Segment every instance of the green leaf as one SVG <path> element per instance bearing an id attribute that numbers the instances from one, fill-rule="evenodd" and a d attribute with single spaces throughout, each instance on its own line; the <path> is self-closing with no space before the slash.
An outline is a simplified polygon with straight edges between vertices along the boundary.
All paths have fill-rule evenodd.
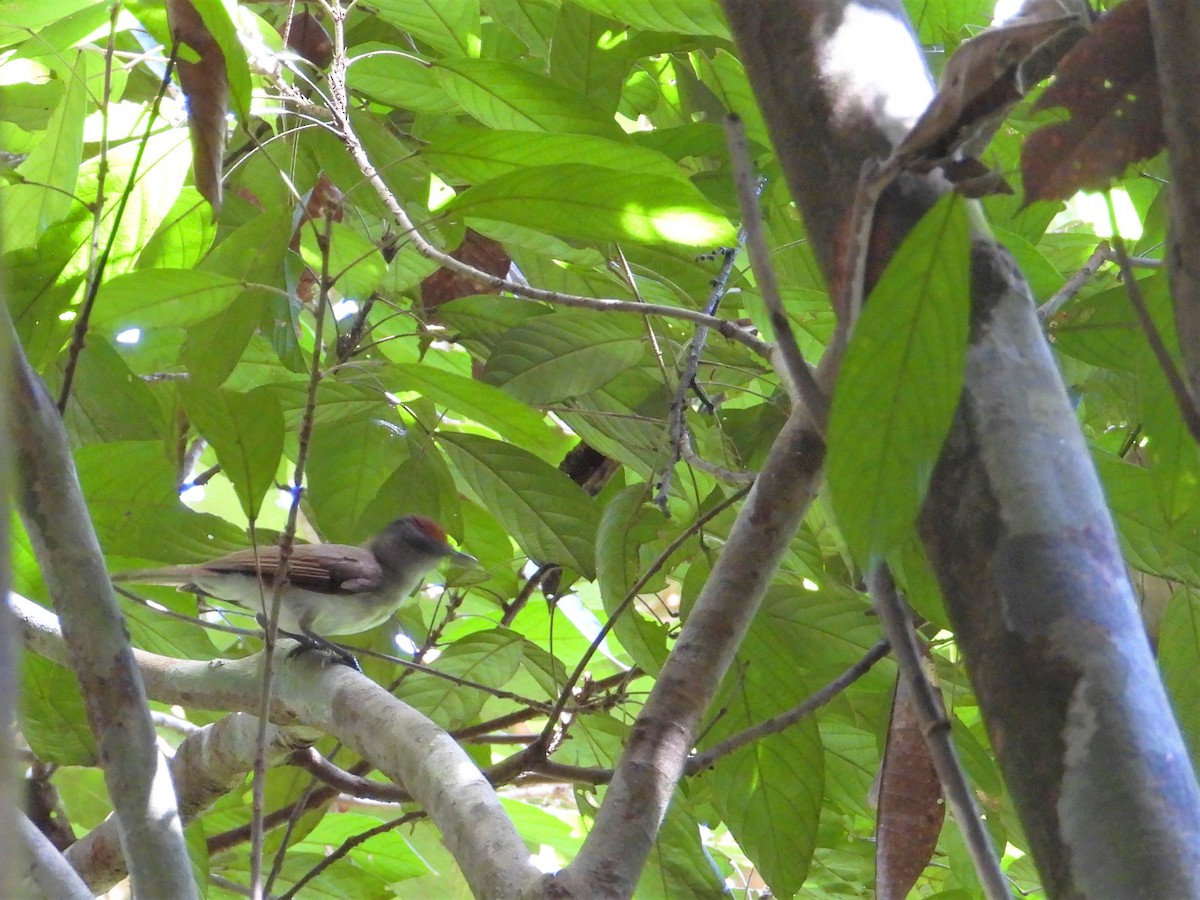
<path id="1" fill-rule="evenodd" d="M 1185 588 L 1175 593 L 1169 601 L 1159 635 L 1158 658 L 1164 682 L 1170 696 L 1173 709 L 1186 739 L 1193 762 L 1200 760 L 1200 600 L 1193 591 Z"/>
<path id="2" fill-rule="evenodd" d="M 623 84 L 633 61 L 633 52 L 628 41 L 613 38 L 622 31 L 622 25 L 614 19 L 596 14 L 573 3 L 565 3 L 556 21 L 550 51 L 549 75 L 567 86 L 591 98 L 608 111 L 618 108 Z"/>
<path id="3" fill-rule="evenodd" d="M 478 184 L 509 172 L 532 167 L 565 164 L 581 164 L 607 169 L 686 181 L 686 175 L 678 165 L 659 152 L 641 147 L 628 141 L 590 135 L 471 129 L 456 125 L 442 127 L 429 136 L 429 143 L 421 154 L 432 166 L 454 178 L 470 184 Z"/>
<path id="4" fill-rule="evenodd" d="M 98 749 L 87 720 L 85 703 L 73 671 L 28 652 L 24 657 L 22 672 L 21 732 L 37 757 L 45 762 L 68 766 L 88 766 L 96 764 Z"/>
<path id="5" fill-rule="evenodd" d="M 962 387 L 969 311 L 969 234 L 964 204 L 956 195 L 946 195 L 921 219 L 889 262 L 857 322 L 835 390 L 829 426 L 828 476 L 833 506 L 849 546 L 861 564 L 873 564 L 903 543 L 914 521 L 954 413 Z"/>
<path id="6" fill-rule="evenodd" d="M 406 841 L 400 829 L 393 829 L 355 845 L 349 855 L 356 867 L 372 873 L 389 883 L 393 883 L 420 876 L 431 871 L 429 866 Z M 325 816 L 304 839 L 289 846 L 289 853 L 294 851 L 322 856 L 328 853 L 330 847 L 337 847 L 358 835 L 380 825 L 381 819 L 355 813 L 340 813 Z"/>
<path id="7" fill-rule="evenodd" d="M 420 392 L 426 398 L 493 430 L 515 444 L 547 458 L 564 455 L 570 442 L 568 437 L 558 428 L 546 422 L 545 417 L 512 398 L 509 394 L 490 385 L 428 365 L 398 364 L 391 367 L 398 386 Z"/>
<path id="8" fill-rule="evenodd" d="M 376 100 L 398 108 L 427 113 L 440 114 L 457 110 L 457 103 L 447 93 L 438 74 L 420 59 L 388 44 L 371 42 L 349 49 L 347 54 L 351 61 L 347 71 L 348 84 L 351 88 Z"/>
<path id="9" fill-rule="evenodd" d="M 82 160 L 83 129 L 88 97 L 88 54 L 80 52 L 75 55 L 74 67 L 62 99 L 52 117 L 43 139 L 16 169 L 23 182 L 7 187 L 4 192 L 4 202 L 0 207 L 0 218 L 6 249 L 35 246 L 38 238 L 49 226 L 65 217 L 80 201 L 74 197 Z"/>
<path id="10" fill-rule="evenodd" d="M 268 385 L 247 393 L 183 385 L 180 391 L 187 413 L 195 427 L 214 449 L 223 472 L 234 485 L 246 517 L 252 522 L 256 519 L 264 497 L 274 484 L 283 450 L 284 424 L 279 401 Z"/>
<path id="11" fill-rule="evenodd" d="M 236 367 L 262 320 L 271 298 L 264 289 L 252 288 L 243 293 L 235 302 L 211 317 L 190 327 L 179 356 L 194 384 L 216 388 L 226 380 Z"/>
<path id="12" fill-rule="evenodd" d="M 215 658 L 220 655 L 205 629 L 198 624 L 190 623 L 165 615 L 161 611 L 121 599 L 122 612 L 134 646 L 161 655 L 182 659 L 206 660 Z"/>
<path id="13" fill-rule="evenodd" d="M 672 802 L 656 837 L 655 843 L 634 893 L 641 900 L 673 900 L 677 898 L 726 898 L 730 896 L 722 876 L 702 841 L 700 823 L 684 804 L 678 794 Z"/>
<path id="14" fill-rule="evenodd" d="M 377 0 L 373 5 L 380 18 L 446 54 L 469 54 L 481 35 L 479 0 Z"/>
<path id="15" fill-rule="evenodd" d="M 547 77 L 513 64 L 492 60 L 457 58 L 437 62 L 445 89 L 469 115 L 492 129 L 594 135 L 614 138 L 620 136 L 620 130 L 611 116 L 583 95 L 569 89 Z"/>
<path id="16" fill-rule="evenodd" d="M 107 554 L 164 563 L 183 563 L 200 561 L 243 548 L 247 542 L 243 533 L 230 523 L 215 516 L 193 512 L 180 503 L 177 493 L 180 476 L 167 458 L 161 441 L 115 442 L 87 446 L 75 451 L 76 468 L 97 535 Z"/>
<path id="17" fill-rule="evenodd" d="M 451 535 L 462 537 L 462 515 L 460 498 L 447 464 L 436 447 L 426 440 L 420 440 L 418 452 L 399 465 L 383 484 L 363 512 L 359 522 L 360 529 L 370 534 L 377 533 L 398 516 L 409 514 L 425 515 L 435 520 Z"/>
<path id="18" fill-rule="evenodd" d="M 613 616 L 642 572 L 640 547 L 656 539 L 662 516 L 660 510 L 646 510 L 647 489 L 644 483 L 626 488 L 609 501 L 602 514 L 596 540 L 596 573 L 606 614 Z M 639 667 L 651 674 L 659 672 L 667 654 L 667 628 L 665 624 L 652 622 L 640 615 L 635 604 L 630 604 L 616 621 L 613 631 L 618 640 Z"/>
<path id="19" fill-rule="evenodd" d="M 664 0 L 651 4 L 641 3 L 636 0 L 576 0 L 580 6 L 628 25 L 649 31 L 697 35 L 708 35 L 725 38 L 729 38 L 729 31 L 720 12 L 719 5 L 708 0 Z"/>
<path id="20" fill-rule="evenodd" d="M 817 839 L 817 829 L 824 792 L 823 750 L 815 717 L 809 717 L 788 729 L 738 749 L 717 764 L 710 777 L 715 803 L 723 821 L 777 896 L 792 896 L 803 886 Z M 744 645 L 740 658 L 750 661 L 746 671 L 751 672 L 764 661 L 773 668 L 771 681 L 761 672 L 747 678 L 746 685 L 719 707 L 731 710 L 713 740 L 730 736 L 732 727 L 745 728 L 785 709 L 774 701 L 781 693 L 777 679 L 795 683 L 795 676 L 782 661 L 776 647 L 765 661 Z M 794 696 L 797 703 L 804 697 Z"/>
<path id="21" fill-rule="evenodd" d="M 465 680 L 498 689 L 503 687 L 519 670 L 523 653 L 523 640 L 520 635 L 506 629 L 498 628 L 472 634 L 445 647 L 433 665 L 438 670 Z M 455 682 L 419 673 L 404 681 L 396 696 L 428 716 L 443 728 L 454 729 L 473 721 L 490 695 Z"/>
<path id="22" fill-rule="evenodd" d="M 211 210 L 195 189 L 189 186 L 181 191 L 170 211 L 137 257 L 136 267 L 140 269 L 155 268 L 189 269 L 196 266 L 209 248 L 216 234 L 216 225 L 212 220 Z"/>
<path id="23" fill-rule="evenodd" d="M 589 578 L 594 576 L 594 541 L 599 518 L 596 503 L 564 474 L 519 447 L 477 436 L 441 432 L 439 438 L 451 461 L 469 487 L 529 557 L 541 562 L 552 562 L 567 566 Z"/>
<path id="24" fill-rule="evenodd" d="M 576 164 L 564 164 L 513 171 L 466 190 L 449 207 L 467 218 L 496 219 L 576 238 L 709 247 L 732 243 L 737 235 L 727 219 L 695 188 L 678 180 Z"/>
<path id="25" fill-rule="evenodd" d="M 101 286 L 91 319 L 91 327 L 109 334 L 116 334 L 128 328 L 186 328 L 214 315 L 233 303 L 247 286 L 241 281 L 197 270 L 171 269 L 136 270 L 116 277 Z"/>
<path id="26" fill-rule="evenodd" d="M 154 440 L 165 436 L 165 424 L 161 408 L 148 385 L 134 375 L 119 352 L 103 339 L 93 336 L 78 359 L 72 390 L 64 419 L 73 442 L 81 444 L 103 441 Z M 61 370 L 66 366 L 63 361 L 52 384 L 52 392 L 57 396 L 62 381 Z"/>
<path id="27" fill-rule="evenodd" d="M 641 360 L 646 344 L 644 326 L 634 318 L 594 312 L 567 311 L 535 318 L 512 329 L 500 338 L 488 360 L 484 375 L 486 381 L 529 405 L 543 406 L 589 393 L 601 387 Z"/>
<path id="28" fill-rule="evenodd" d="M 347 543 L 359 543 L 373 536 L 372 529 L 361 520 L 390 475 L 409 455 L 407 439 L 387 420 L 368 415 L 323 422 L 314 427 L 307 470 L 308 496 L 314 523 L 326 540 Z"/>

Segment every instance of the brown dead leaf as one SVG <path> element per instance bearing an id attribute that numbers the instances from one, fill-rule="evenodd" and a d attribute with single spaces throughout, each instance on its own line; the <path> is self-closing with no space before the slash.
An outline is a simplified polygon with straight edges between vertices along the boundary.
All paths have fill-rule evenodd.
<path id="1" fill-rule="evenodd" d="M 225 56 L 190 0 L 167 0 L 166 7 L 171 34 L 174 40 L 191 48 L 200 57 L 196 63 L 179 59 L 176 64 L 182 89 L 187 97 L 189 131 L 193 152 L 193 174 L 196 188 L 212 207 L 214 219 L 221 207 L 222 199 L 221 179 L 226 138 L 229 88 Z"/>
<path id="2" fill-rule="evenodd" d="M 512 261 L 502 244 L 471 229 L 467 229 L 462 244 L 450 254 L 455 258 L 496 277 L 505 277 Z M 451 300 L 484 292 L 482 287 L 474 281 L 447 269 L 442 268 L 427 277 L 421 284 L 421 303 L 427 313 L 431 313 L 440 305 Z"/>
<path id="3" fill-rule="evenodd" d="M 286 38 L 287 45 L 301 57 L 318 69 L 323 70 L 330 65 L 333 55 L 333 44 L 331 38 L 318 17 L 306 11 L 295 13 L 280 30 L 280 35 Z"/>
<path id="4" fill-rule="evenodd" d="M 1040 97 L 1035 109 L 1063 107 L 1069 111 L 1069 119 L 1040 128 L 1029 136 L 1021 153 L 1026 205 L 1038 199 L 1067 199 L 1080 189 L 1103 189 L 1133 163 L 1157 154 L 1164 145 L 1154 51 L 1146 0 L 1128 0 L 1101 18 L 1088 36 L 1076 44 L 1059 65 L 1056 81 Z"/>
<path id="5" fill-rule="evenodd" d="M 876 834 L 876 895 L 879 900 L 904 900 L 934 854 L 945 816 L 940 785 L 906 680 L 898 677 L 880 778 Z"/>
<path id="6" fill-rule="evenodd" d="M 981 153 L 1013 105 L 1022 98 L 1033 84 L 1047 77 L 1062 54 L 1086 32 L 1086 19 L 1077 15 L 1061 15 L 1048 20 L 1025 20 L 988 30 L 961 44 L 944 68 L 937 93 L 924 114 L 895 150 L 911 170 L 926 172 L 943 165 L 960 153 L 970 157 Z"/>

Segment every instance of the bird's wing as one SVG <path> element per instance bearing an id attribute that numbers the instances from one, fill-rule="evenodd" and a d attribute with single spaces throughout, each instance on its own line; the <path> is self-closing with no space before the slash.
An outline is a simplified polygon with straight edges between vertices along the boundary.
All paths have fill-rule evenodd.
<path id="1" fill-rule="evenodd" d="M 288 576 L 289 583 L 306 589 L 325 593 L 358 592 L 375 588 L 381 579 L 380 567 L 371 551 L 361 547 L 329 544 L 317 545 L 300 544 L 294 547 L 289 557 Z M 216 559 L 197 567 L 211 573 L 258 575 L 269 585 L 274 579 L 279 569 L 280 556 L 278 546 L 272 545 L 254 550 L 242 550 Z"/>

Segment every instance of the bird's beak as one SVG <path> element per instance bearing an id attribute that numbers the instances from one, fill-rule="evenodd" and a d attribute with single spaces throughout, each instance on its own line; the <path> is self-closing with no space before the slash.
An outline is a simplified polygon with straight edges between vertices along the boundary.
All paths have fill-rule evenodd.
<path id="1" fill-rule="evenodd" d="M 468 554 L 458 551 L 452 551 L 448 556 L 451 563 L 462 567 L 471 568 L 481 568 L 481 565 L 476 558 Z"/>

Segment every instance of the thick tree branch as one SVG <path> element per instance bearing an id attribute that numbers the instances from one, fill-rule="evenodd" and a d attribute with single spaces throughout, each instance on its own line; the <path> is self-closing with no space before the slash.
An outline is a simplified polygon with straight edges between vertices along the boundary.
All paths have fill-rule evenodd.
<path id="1" fill-rule="evenodd" d="M 320 653 L 306 653 L 290 659 L 286 656 L 295 643 L 283 640 L 275 650 L 278 657 L 271 704 L 271 720 L 281 726 L 307 725 L 337 737 L 396 783 L 403 784 L 436 824 L 476 897 L 517 898 L 541 875 L 529 862 L 529 853 L 484 775 L 452 738 L 425 717 L 364 676 L 344 666 L 330 665 Z M 258 655 L 236 660 L 189 661 L 173 659 L 135 649 L 133 653 L 150 697 L 161 702 L 197 708 L 250 712 L 258 709 L 261 662 Z M 13 594 L 11 599 L 26 649 L 63 664 L 68 654 L 53 614 Z"/>
<path id="2" fill-rule="evenodd" d="M 0 401 L 0 722 L 16 722 L 20 689 L 19 647 L 15 634 L 15 622 L 7 600 L 12 582 L 12 562 L 10 524 L 14 449 L 9 421 L 10 403 Z M 20 843 L 18 813 L 20 806 L 19 768 L 14 742 L 7 734 L 0 741 L 0 896 L 14 895 Z M 11 357 L 14 343 L 12 329 L 0 326 L 0 398 L 12 397 L 16 392 Z M 5 286 L 0 280 L 0 307 L 6 307 Z"/>
<path id="3" fill-rule="evenodd" d="M 67 862 L 59 851 L 50 841 L 25 815 L 17 812 L 22 841 L 27 854 L 27 883 L 9 896 L 28 896 L 32 894 L 30 887 L 35 886 L 40 895 L 57 900 L 93 900 L 94 895 Z M 14 869 L 10 877 L 17 873 Z"/>
<path id="4" fill-rule="evenodd" d="M 1149 0 L 1163 114 L 1163 124 L 1171 173 L 1168 247 L 1166 257 L 1177 326 L 1185 362 L 1185 372 L 1192 396 L 1200 397 L 1200 94 L 1196 91 L 1200 81 L 1200 7 L 1190 0 Z"/>
<path id="5" fill-rule="evenodd" d="M 630 897 L 678 781 L 682 775 L 701 720 L 732 661 L 780 561 L 817 491 L 825 444 L 803 410 L 794 410 L 775 442 L 737 518 L 725 546 L 649 696 L 633 728 L 593 828 L 575 860 L 543 885 L 543 896 L 585 898 Z M 827 378 L 837 363 L 827 355 L 822 374 Z"/>
<path id="6" fill-rule="evenodd" d="M 90 726 L 97 739 L 107 787 L 118 820 L 135 890 L 145 895 L 190 899 L 197 894 L 170 779 L 149 714 L 144 686 L 133 660 L 127 634 L 76 477 L 61 416 L 46 389 L 25 359 L 6 311 L 0 324 L 12 346 L 11 371 L 15 387 L 5 402 L 10 412 L 10 433 L 19 474 L 19 504 L 24 523 L 48 589 L 63 624 L 63 634 L 70 651 L 67 663 L 79 679 Z"/>
<path id="7" fill-rule="evenodd" d="M 182 818 L 185 826 L 228 792 L 241 786 L 254 767 L 259 729 L 257 718 L 245 713 L 234 713 L 191 733 L 180 743 L 170 764 Z M 94 893 L 107 892 L 128 873 L 120 848 L 114 820 L 110 817 L 76 842 L 66 852 L 66 858 Z M 321 732 L 301 726 L 285 727 L 268 725 L 265 757 L 269 766 L 285 765 L 298 747 L 303 747 L 320 736 Z"/>

